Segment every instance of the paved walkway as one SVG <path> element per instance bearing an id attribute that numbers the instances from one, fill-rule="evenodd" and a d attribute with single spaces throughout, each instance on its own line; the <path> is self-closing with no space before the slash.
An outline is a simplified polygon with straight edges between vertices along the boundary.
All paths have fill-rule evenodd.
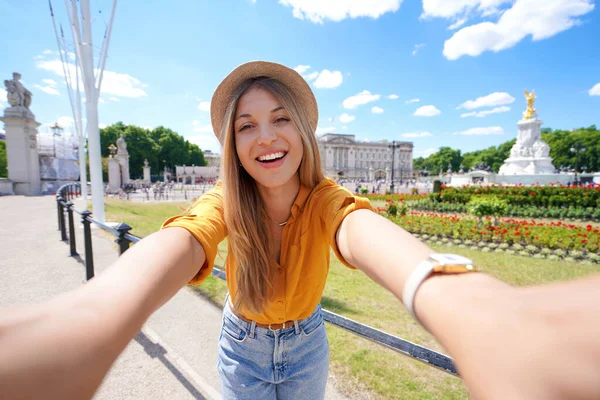
<path id="1" fill-rule="evenodd" d="M 131 342 L 115 363 L 94 398 L 99 400 L 134 399 L 220 399 L 217 365 L 217 343 L 220 331 L 221 310 L 185 287 L 149 319 L 142 330 Z M 69 257 L 69 242 L 61 242 L 57 226 L 56 204 L 53 196 L 32 197 L 16 196 L 0 196 L 0 241 L 2 250 L 0 254 L 0 305 L 41 301 L 82 284 L 85 279 L 84 253 L 81 223 L 76 223 L 77 250 L 81 257 Z M 117 258 L 116 246 L 103 230 L 93 229 L 93 243 L 95 271 L 98 275 Z M 326 398 L 334 400 L 345 399 L 335 388 L 330 378 Z M 76 202 L 76 208 L 82 210 L 83 204 L 80 200 Z"/>

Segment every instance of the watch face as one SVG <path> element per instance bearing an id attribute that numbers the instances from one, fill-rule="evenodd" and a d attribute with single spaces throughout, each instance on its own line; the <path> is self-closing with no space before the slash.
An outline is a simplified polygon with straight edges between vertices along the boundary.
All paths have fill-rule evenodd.
<path id="1" fill-rule="evenodd" d="M 457 254 L 435 254 L 430 256 L 433 260 L 434 259 L 439 262 L 443 265 L 448 264 L 453 264 L 464 265 L 473 264 L 472 260 Z"/>

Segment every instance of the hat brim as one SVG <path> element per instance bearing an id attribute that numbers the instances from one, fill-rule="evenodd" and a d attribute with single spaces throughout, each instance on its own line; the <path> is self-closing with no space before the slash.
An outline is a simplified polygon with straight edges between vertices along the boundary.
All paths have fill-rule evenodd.
<path id="1" fill-rule="evenodd" d="M 318 123 L 318 107 L 314 94 L 306 81 L 299 73 L 292 69 L 283 65 L 277 63 L 262 61 L 253 61 L 241 65 L 237 67 L 219 84 L 214 93 L 211 102 L 211 121 L 214 133 L 219 140 L 222 129 L 227 108 L 239 86 L 247 80 L 252 78 L 263 77 L 267 77 L 275 79 L 279 81 L 295 94 L 300 104 L 303 108 L 308 118 L 310 126 L 315 134 Z"/>

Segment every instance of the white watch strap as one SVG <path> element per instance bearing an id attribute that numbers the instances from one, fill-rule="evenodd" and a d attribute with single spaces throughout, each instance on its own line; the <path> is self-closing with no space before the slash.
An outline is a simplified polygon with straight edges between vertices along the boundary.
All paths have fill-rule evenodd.
<path id="1" fill-rule="evenodd" d="M 415 313 L 414 306 L 414 300 L 416 293 L 421 285 L 427 277 L 429 277 L 435 267 L 435 263 L 429 258 L 428 258 L 418 264 L 409 277 L 406 282 L 403 291 L 403 303 L 407 310 L 415 320 L 419 321 Z"/>

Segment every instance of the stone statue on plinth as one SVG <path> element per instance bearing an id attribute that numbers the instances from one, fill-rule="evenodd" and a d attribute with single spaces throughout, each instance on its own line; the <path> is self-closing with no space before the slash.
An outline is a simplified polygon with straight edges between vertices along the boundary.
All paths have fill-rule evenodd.
<path id="1" fill-rule="evenodd" d="M 534 104 L 536 96 L 534 89 L 529 93 L 526 89 L 524 92 L 527 103 L 527 108 L 523 114 L 523 119 L 517 123 L 518 129 L 518 133 L 516 142 L 512 148 L 509 157 L 504 163 L 499 171 L 499 175 L 522 175 L 555 174 L 555 169 L 552 163 L 552 159 L 549 155 L 550 147 L 541 139 L 541 126 L 543 122 L 539 119 Z"/>
<path id="2" fill-rule="evenodd" d="M 37 195 L 41 193 L 40 164 L 37 141 L 37 127 L 41 124 L 35 121 L 35 117 L 29 108 L 32 102 L 32 93 L 24 87 L 20 81 L 21 74 L 14 72 L 12 80 L 3 80 L 7 93 L 7 99 L 9 106 L 5 109 L 0 119 L 4 124 L 4 129 L 6 133 L 6 141 L 8 176 L 13 185 L 13 192 L 18 195 Z"/>
<path id="3" fill-rule="evenodd" d="M 5 80 L 4 83 L 7 90 L 7 99 L 9 104 L 13 107 L 23 107 L 29 109 L 32 99 L 32 93 L 24 87 L 20 81 L 21 77 L 21 73 L 13 72 L 13 80 Z"/>
<path id="4" fill-rule="evenodd" d="M 117 141 L 117 145 L 118 151 L 119 154 L 128 153 L 127 150 L 127 144 L 124 139 L 123 134 L 121 134 Z"/>

